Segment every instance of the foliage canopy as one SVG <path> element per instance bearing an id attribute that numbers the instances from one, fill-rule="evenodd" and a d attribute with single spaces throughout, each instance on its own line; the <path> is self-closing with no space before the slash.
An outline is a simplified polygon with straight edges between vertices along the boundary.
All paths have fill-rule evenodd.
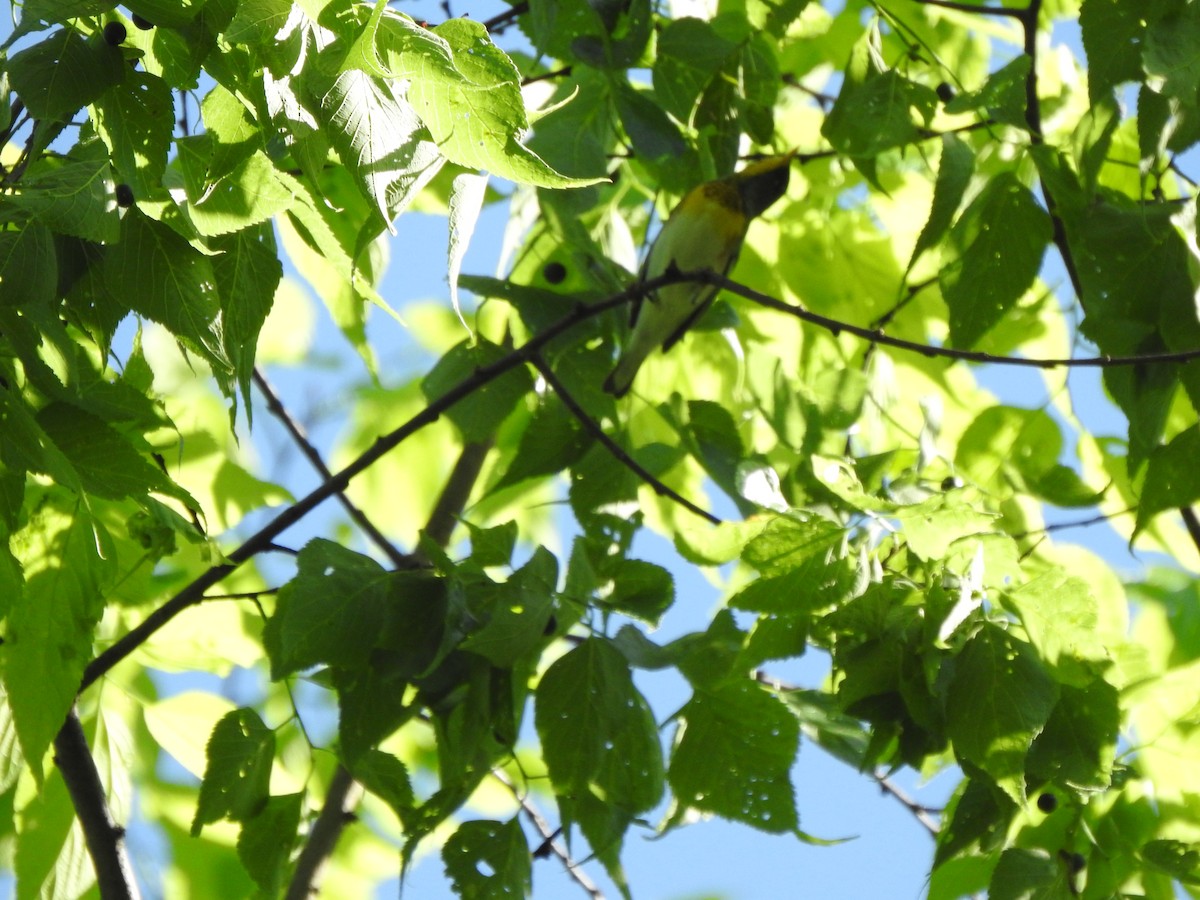
<path id="1" fill-rule="evenodd" d="M 962 776 L 936 823 L 929 896 L 1169 898 L 1200 891 L 1200 750 L 1196 736 L 1200 617 L 1200 466 L 1200 265 L 1193 149 L 1200 138 L 1200 3 L 1183 0 L 873 0 L 725 0 L 711 4 L 529 0 L 479 20 L 418 21 L 381 0 L 24 0 L 0 60 L 0 679 L 0 829 L 21 897 L 136 896 L 122 826 L 136 810 L 171 846 L 160 890 L 176 896 L 308 895 L 324 862 L 326 895 L 364 897 L 375 874 L 362 855 L 399 845 L 404 861 L 436 833 L 449 882 L 464 898 L 525 895 L 538 858 L 593 859 L 624 895 L 621 846 L 631 832 L 667 832 L 706 814 L 809 841 L 791 776 L 803 740 L 880 782 L 902 767 Z M 639 247 L 681 194 L 752 156 L 798 148 L 790 193 L 754 226 L 732 278 L 673 272 L 723 285 L 722 298 L 671 353 L 651 358 L 625 401 L 601 392 L 635 298 Z M 354 355 L 352 398 L 332 451 L 309 444 L 262 373 L 320 373 L 330 336 L 311 344 L 309 289 Z M 432 265 L 388 236 L 414 211 L 447 218 L 449 297 L 396 311 L 383 285 L 390 249 L 408 271 Z M 315 489 L 255 461 L 244 425 L 279 419 L 320 476 Z M 262 695 L 239 705 L 213 693 L 170 694 L 154 672 L 230 673 L 237 666 L 264 673 Z M 672 572 L 704 569 L 724 598 L 690 634 L 664 641 L 654 629 L 686 604 Z M 1159 567 L 1121 574 L 1060 527 L 1102 520 Z M 499 276 L 462 272 L 480 215 L 499 203 L 510 210 Z M 643 688 L 662 669 L 685 678 L 691 697 L 678 709 L 655 709 Z M 832 660 L 823 684 L 787 684 L 780 667 L 814 650 Z M 420 343 L 396 366 L 381 364 L 382 333 L 406 328 Z M 1085 424 L 1101 386 L 1123 417 L 1118 435 Z M 646 528 L 673 542 L 676 560 L 638 558 L 633 541 Z M 184 787 L 157 766 L 165 752 L 197 780 Z M 1055 37 L 1077 24 L 1087 63 Z M 359 802 L 375 831 L 345 823 Z M 346 517 L 313 514 L 336 496 Z"/>

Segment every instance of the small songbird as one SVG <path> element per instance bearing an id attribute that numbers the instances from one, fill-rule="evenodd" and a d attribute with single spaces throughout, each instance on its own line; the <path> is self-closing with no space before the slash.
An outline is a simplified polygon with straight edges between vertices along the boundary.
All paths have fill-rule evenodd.
<path id="1" fill-rule="evenodd" d="M 674 208 L 651 247 L 639 276 L 643 282 L 670 272 L 689 273 L 707 270 L 726 275 L 735 263 L 751 221 L 764 212 L 786 192 L 794 151 L 755 162 L 735 174 L 694 187 Z M 661 287 L 634 303 L 631 320 L 631 334 L 615 367 L 602 387 L 619 399 L 629 390 L 640 366 L 656 346 L 668 351 L 703 313 L 718 291 L 715 286 L 685 281 Z"/>

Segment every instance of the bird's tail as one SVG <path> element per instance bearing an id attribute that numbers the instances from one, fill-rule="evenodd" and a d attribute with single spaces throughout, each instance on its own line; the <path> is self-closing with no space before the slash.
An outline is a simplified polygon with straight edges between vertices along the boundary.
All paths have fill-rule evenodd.
<path id="1" fill-rule="evenodd" d="M 603 389 L 618 399 L 624 396 L 630 389 L 638 371 L 645 359 L 647 352 L 635 346 L 629 346 L 622 354 L 613 370 L 606 379 L 603 385 Z"/>

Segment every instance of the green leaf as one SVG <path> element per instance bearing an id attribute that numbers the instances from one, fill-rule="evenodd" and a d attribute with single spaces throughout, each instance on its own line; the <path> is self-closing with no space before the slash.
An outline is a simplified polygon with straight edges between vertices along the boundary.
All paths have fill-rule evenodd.
<path id="1" fill-rule="evenodd" d="M 653 563 L 632 559 L 622 559 L 613 574 L 612 591 L 604 598 L 603 605 L 655 626 L 675 601 L 675 590 L 674 579 L 667 570 Z"/>
<path id="2" fill-rule="evenodd" d="M 25 28 L 29 23 L 39 21 L 54 23 L 64 23 L 69 19 L 101 13 L 112 7 L 110 0 L 27 0 L 22 4 L 20 27 Z"/>
<path id="3" fill-rule="evenodd" d="M 950 310 L 949 324 L 952 344 L 960 348 L 971 348 L 1009 312 L 1036 278 L 1046 248 L 1053 234 L 1050 219 L 1025 186 L 1008 172 L 992 179 L 962 215 L 951 231 L 949 240 L 956 256 L 941 272 L 941 287 Z"/>
<path id="4" fill-rule="evenodd" d="M 1082 687 L 1061 685 L 1059 699 L 1049 720 L 1032 745 L 1028 760 L 1028 769 L 1049 781 L 1085 791 L 1103 791 L 1111 785 L 1114 756 L 1121 719 L 1120 700 L 1117 689 L 1105 681 L 1097 679 Z"/>
<path id="5" fill-rule="evenodd" d="M 1074 471 L 1058 462 L 1064 448 L 1061 428 L 1045 410 L 1030 410 L 1007 406 L 992 406 L 976 416 L 959 441 L 955 464 L 959 471 L 981 486 L 1001 496 L 1009 495 L 1016 485 L 1045 501 L 1064 506 L 1088 506 L 1098 502 L 1103 493 L 1091 490 Z"/>
<path id="6" fill-rule="evenodd" d="M 647 163 L 665 158 L 676 160 L 688 150 L 687 145 L 678 128 L 663 109 L 651 99 L 648 92 L 638 90 L 624 81 L 617 81 L 614 92 L 614 101 L 623 126 L 635 151 Z"/>
<path id="7" fill-rule="evenodd" d="M 93 885 L 95 876 L 70 795 L 60 773 L 55 768 L 41 790 L 21 812 L 22 826 L 17 836 L 14 870 L 20 887 L 15 894 L 18 899 L 48 897 L 80 897 Z"/>
<path id="8" fill-rule="evenodd" d="M 1193 425 L 1173 438 L 1167 445 L 1156 448 L 1150 455 L 1137 512 L 1135 535 L 1144 530 L 1155 516 L 1162 512 L 1187 506 L 1200 498 L 1200 475 L 1194 462 L 1200 453 L 1200 426 Z"/>
<path id="9" fill-rule="evenodd" d="M 1009 798 L 981 779 L 966 778 L 956 790 L 945 811 L 942 827 L 937 836 L 937 848 L 934 858 L 935 871 L 967 849 L 977 846 L 988 846 L 996 835 L 1003 835 L 1010 820 L 1019 809 Z"/>
<path id="10" fill-rule="evenodd" d="M 1083 660 L 1108 661 L 1112 655 L 1109 636 L 1097 632 L 1099 625 L 1099 607 L 1086 582 L 1081 577 L 1071 577 L 1061 570 L 1051 570 L 1000 596 L 1005 607 L 1019 616 L 1033 645 L 1037 648 L 1042 659 L 1055 668 L 1061 681 L 1073 681 L 1081 687 L 1092 681 L 1092 666 L 1081 666 Z"/>
<path id="11" fill-rule="evenodd" d="M 206 749 L 207 764 L 200 789 L 197 809 L 191 825 L 191 836 L 197 837 L 204 826 L 227 817 L 235 821 L 246 821 L 262 813 L 268 805 L 270 775 L 275 751 L 275 736 L 253 709 L 243 708 L 227 713 L 215 726 Z"/>
<path id="12" fill-rule="evenodd" d="M 544 641 L 546 627 L 553 609 L 554 590 L 557 582 L 557 562 L 550 552 L 539 546 L 529 562 L 515 573 L 504 585 L 496 585 L 486 612 L 488 618 L 485 624 L 462 641 L 462 649 L 481 655 L 497 667 L 506 668 L 513 666 Z"/>
<path id="13" fill-rule="evenodd" d="M 252 45 L 268 45 L 274 41 L 286 22 L 293 9 L 293 0 L 241 0 L 237 6 L 237 11 L 233 19 L 225 30 L 224 38 L 232 43 L 244 43 Z"/>
<path id="14" fill-rule="evenodd" d="M 798 751 L 799 725 L 782 702 L 753 681 L 743 680 L 697 691 L 679 714 L 682 721 L 667 776 L 679 807 L 676 818 L 689 808 L 712 813 L 774 833 L 793 831 L 798 827 L 794 793 L 789 773 Z"/>
<path id="15" fill-rule="evenodd" d="M 352 669 L 333 669 L 333 682 L 337 691 L 339 709 L 338 728 L 341 756 L 346 765 L 352 769 L 383 740 L 390 735 L 418 711 L 405 700 L 405 682 L 391 671 L 383 672 L 371 667 Z"/>
<path id="16" fill-rule="evenodd" d="M 1082 43 L 1088 59 L 1087 75 L 1090 99 L 1096 100 L 1107 95 L 1116 87 L 1124 82 L 1141 80 L 1145 23 L 1142 10 L 1136 5 L 1116 0 L 1083 0 L 1079 15 Z"/>
<path id="17" fill-rule="evenodd" d="M 771 518 L 756 536 L 746 544 L 743 559 L 761 574 L 768 577 L 802 569 L 814 558 L 827 561 L 831 552 L 839 550 L 844 536 L 841 528 L 827 519 L 805 514 L 790 514 Z"/>
<path id="18" fill-rule="evenodd" d="M 970 147 L 953 133 L 942 136 L 942 150 L 929 217 L 915 243 L 908 267 L 910 271 L 923 251 L 937 245 L 945 235 L 962 200 L 974 172 L 975 158 Z"/>
<path id="19" fill-rule="evenodd" d="M 609 82 L 597 70 L 587 67 L 574 70 L 570 80 L 561 84 L 552 99 L 554 107 L 537 121 L 536 132 L 528 143 L 548 164 L 567 174 L 591 176 L 605 173 L 607 164 L 606 150 L 611 143 L 616 124 L 610 96 Z M 575 204 L 588 208 L 596 201 L 591 191 L 581 191 L 579 197 L 572 195 L 555 199 L 556 203 Z"/>
<path id="20" fill-rule="evenodd" d="M 131 12 L 141 16 L 158 27 L 177 28 L 189 24 L 202 11 L 205 0 L 133 0 L 124 4 Z M 249 0 L 249 2 L 239 4 L 239 11 L 242 7 L 255 5 L 256 0 Z M 221 5 L 216 2 L 209 2 L 210 8 Z"/>
<path id="21" fill-rule="evenodd" d="M 449 408 L 446 415 L 457 426 L 465 441 L 482 441 L 491 438 L 499 426 L 513 410 L 524 395 L 532 389 L 533 383 L 527 369 L 521 365 L 475 389 Z M 448 351 L 421 382 L 422 392 L 432 404 L 470 378 L 480 369 L 505 358 L 509 354 L 504 348 L 481 340 L 473 344 L 467 339 Z"/>
<path id="22" fill-rule="evenodd" d="M 0 307 L 36 307 L 50 303 L 55 297 L 58 278 L 58 269 L 52 232 L 44 225 L 37 221 L 28 223 L 19 230 L 0 231 Z"/>
<path id="23" fill-rule="evenodd" d="M 227 234 L 261 224 L 290 208 L 302 189 L 293 177 L 279 170 L 263 152 L 257 151 L 249 155 L 230 172 L 215 182 L 207 183 L 202 194 L 191 197 L 190 217 L 200 234 L 208 236 Z"/>
<path id="24" fill-rule="evenodd" d="M 99 98 L 106 90 L 122 81 L 128 70 L 123 61 L 120 51 L 110 46 L 98 35 L 86 42 L 73 28 L 63 28 L 55 31 L 41 42 L 14 55 L 5 68 L 14 89 L 34 118 L 64 122 L 80 109 Z"/>
<path id="25" fill-rule="evenodd" d="M 381 23 L 378 50 L 391 78 L 410 79 L 407 97 L 444 156 L 467 169 L 482 169 L 515 182 L 550 188 L 576 187 L 596 183 L 603 179 L 575 179 L 559 174 L 519 141 L 528 126 L 520 85 L 520 75 L 510 58 L 494 45 L 482 24 L 464 18 L 452 19 L 427 32 L 405 17 L 388 15 Z"/>
<path id="26" fill-rule="evenodd" d="M 494 492 L 517 484 L 529 478 L 552 474 L 566 470 L 578 461 L 595 440 L 567 409 L 556 395 L 542 396 L 542 399 L 521 435 L 519 445 L 507 468 L 493 487 Z"/>
<path id="27" fill-rule="evenodd" d="M 238 837 L 237 846 L 238 857 L 265 896 L 278 896 L 285 883 L 291 851 L 296 842 L 304 798 L 303 792 L 280 796 L 270 796 L 260 810 L 244 821 Z"/>
<path id="28" fill-rule="evenodd" d="M 354 760 L 352 771 L 355 778 L 363 787 L 383 800 L 396 814 L 402 823 L 414 808 L 414 794 L 408 774 L 407 767 L 393 755 L 372 748 Z"/>
<path id="29" fill-rule="evenodd" d="M 989 75 L 983 86 L 976 91 L 963 93 L 946 105 L 946 112 L 954 114 L 977 110 L 985 111 L 991 119 L 1022 129 L 1028 128 L 1026 117 L 1026 100 L 1025 87 L 1030 67 L 1030 59 L 1024 55 L 1018 55 L 1012 61 Z"/>
<path id="30" fill-rule="evenodd" d="M 897 510 L 894 515 L 900 520 L 909 549 L 919 558 L 934 562 L 945 556 L 954 542 L 964 538 L 988 533 L 995 528 L 996 515 L 980 509 L 963 498 L 952 494 L 936 494 L 919 504 Z"/>
<path id="31" fill-rule="evenodd" d="M 117 500 L 129 497 L 140 497 L 152 491 L 175 497 L 191 509 L 198 509 L 198 504 L 187 492 L 170 481 L 163 471 L 144 456 L 124 437 L 99 417 L 77 406 L 62 402 L 54 402 L 45 407 L 37 414 L 37 422 L 78 473 L 83 489 L 95 495 Z"/>
<path id="32" fill-rule="evenodd" d="M 320 664 L 351 667 L 366 664 L 369 650 L 376 645 L 388 618 L 389 586 L 392 576 L 373 560 L 327 540 L 316 539 L 306 544 L 297 557 L 297 575 L 280 590 L 275 612 L 264 628 L 264 646 L 271 661 L 272 678 L 277 680 L 295 672 Z"/>
<path id="33" fill-rule="evenodd" d="M 1078 894 L 1067 880 L 1065 866 L 1044 850 L 1030 850 L 1018 848 L 1010 848 L 1003 851 L 992 875 L 988 895 L 993 900 L 1071 900 Z"/>
<path id="34" fill-rule="evenodd" d="M 688 418 L 686 436 L 694 450 L 694 455 L 714 481 L 719 486 L 737 503 L 744 514 L 750 514 L 756 507 L 744 499 L 739 488 L 738 478 L 739 466 L 744 464 L 746 454 L 733 417 L 727 409 L 719 404 L 708 401 L 689 401 L 687 407 Z"/>
<path id="35" fill-rule="evenodd" d="M 242 230 L 213 242 L 214 249 L 221 251 L 212 263 L 222 309 L 222 336 L 225 352 L 233 367 L 233 374 L 241 388 L 247 413 L 251 410 L 251 384 L 259 335 L 273 304 L 275 295 L 283 274 L 273 230 L 268 223 Z"/>
<path id="36" fill-rule="evenodd" d="M 655 94 L 664 109 L 681 121 L 687 122 L 706 85 L 710 84 L 737 46 L 723 37 L 708 22 L 698 18 L 686 17 L 669 21 L 658 37 L 657 52 L 652 73 Z"/>
<path id="37" fill-rule="evenodd" d="M 857 582 L 857 567 L 852 559 L 841 556 L 829 556 L 818 553 L 810 556 L 794 568 L 790 568 L 777 575 L 762 577 L 750 583 L 727 602 L 733 608 L 756 612 L 806 616 L 831 607 L 849 597 Z"/>
<path id="38" fill-rule="evenodd" d="M 1178 99 L 1188 107 L 1195 108 L 1200 97 L 1200 62 L 1193 51 L 1200 41 L 1200 11 L 1191 4 L 1183 4 L 1178 11 L 1157 21 L 1145 31 L 1142 58 L 1147 75 L 1161 79 L 1163 92 Z"/>
<path id="39" fill-rule="evenodd" d="M 698 565 L 721 565 L 741 557 L 747 545 L 773 523 L 777 521 L 776 517 L 759 516 L 746 521 L 725 521 L 718 525 L 697 524 L 690 527 L 686 522 L 677 530 L 674 543 L 676 548 L 684 559 Z M 765 547 L 759 552 L 768 566 L 772 548 Z M 789 567 L 786 560 L 779 570 L 786 571 Z"/>
<path id="40" fill-rule="evenodd" d="M 1058 699 L 1059 689 L 1028 644 L 1014 638 L 996 625 L 987 624 L 967 643 L 958 657 L 946 701 L 946 727 L 957 755 L 988 773 L 1005 792 L 1020 804 L 1025 800 L 1025 759 L 1034 738 L 1045 726 Z"/>
<path id="41" fill-rule="evenodd" d="M 868 738 L 866 727 L 857 719 L 844 713 L 835 699 L 822 691 L 810 690 L 787 690 L 780 694 L 781 698 L 798 721 L 804 736 L 841 761 L 857 769 L 861 767 L 866 757 Z"/>
<path id="42" fill-rule="evenodd" d="M 505 566 L 510 564 L 519 533 L 519 526 L 514 520 L 489 528 L 482 528 L 469 522 L 465 523 L 469 531 L 471 542 L 471 558 L 478 566 Z"/>
<path id="43" fill-rule="evenodd" d="M 445 161 L 444 155 L 433 141 L 410 101 L 396 93 L 394 83 L 352 69 L 342 72 L 320 92 L 319 103 L 327 134 L 343 163 L 349 168 L 364 195 L 377 210 L 382 222 L 389 224 L 436 174 Z"/>
<path id="44" fill-rule="evenodd" d="M 264 149 L 265 134 L 262 125 L 251 117 L 251 113 L 239 98 L 221 85 L 216 85 L 205 97 L 200 106 L 205 126 L 205 134 L 211 139 L 209 165 L 207 174 L 210 181 L 217 182 L 232 172 L 257 149 Z"/>
<path id="45" fill-rule="evenodd" d="M 74 703 L 85 667 L 91 659 L 93 632 L 104 610 L 104 590 L 111 580 L 116 554 L 107 532 L 76 503 L 55 493 L 46 497 L 21 531 L 12 536 L 12 550 L 24 568 L 25 588 L 13 601 L 7 622 L 3 658 L 3 677 L 21 749 L 40 783 L 41 760 Z"/>
<path id="46" fill-rule="evenodd" d="M 112 206 L 107 151 L 99 141 L 76 145 L 69 159 L 44 157 L 32 164 L 18 183 L 16 190 L 6 198 L 12 205 L 33 215 L 57 233 L 71 235 L 87 240 L 104 243 L 114 243 L 119 237 L 119 217 Z M 0 280 L 0 292 L 4 284 Z"/>
<path id="47" fill-rule="evenodd" d="M 647 703 L 633 683 L 627 661 L 609 641 L 591 637 L 554 662 L 542 677 L 537 693 L 535 722 L 555 794 L 569 798 L 590 794 L 597 787 L 606 802 L 630 813 L 645 812 L 660 800 L 663 780 L 662 753 L 653 716 Z"/>
<path id="48" fill-rule="evenodd" d="M 199 352 L 219 373 L 231 369 L 221 341 L 219 325 L 220 305 L 211 261 L 193 248 L 170 228 L 147 217 L 133 208 L 123 216 L 120 242 L 107 251 L 103 262 L 106 285 L 116 296 L 126 298 L 133 310 L 162 325 L 194 351 Z"/>
<path id="49" fill-rule="evenodd" d="M 855 45 L 848 63 L 842 88 L 820 131 L 837 151 L 855 159 L 871 158 L 884 151 L 910 143 L 919 136 L 920 130 L 913 117 L 914 111 L 928 125 L 938 104 L 936 94 L 929 88 L 911 81 L 896 71 L 884 69 L 877 44 L 878 32 L 869 30 Z"/>
<path id="50" fill-rule="evenodd" d="M 478 820 L 462 823 L 443 845 L 442 854 L 446 872 L 459 896 L 477 898 L 481 900 L 529 896 L 532 890 L 532 870 L 530 850 L 518 820 L 514 818 L 506 823 Z"/>
<path id="51" fill-rule="evenodd" d="M 98 133 L 110 150 L 117 180 L 131 187 L 136 197 L 148 197 L 160 190 L 175 124 L 174 101 L 170 88 L 162 79 L 148 73 L 138 71 L 131 74 L 96 100 L 93 119 Z"/>
<path id="52" fill-rule="evenodd" d="M 1149 841 L 1141 847 L 1140 854 L 1143 860 L 1153 867 L 1187 884 L 1193 885 L 1200 884 L 1200 845 L 1167 839 Z"/>

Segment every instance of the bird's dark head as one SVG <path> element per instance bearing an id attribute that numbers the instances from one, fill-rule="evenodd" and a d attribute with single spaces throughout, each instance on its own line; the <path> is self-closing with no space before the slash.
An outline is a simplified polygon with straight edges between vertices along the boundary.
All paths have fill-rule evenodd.
<path id="1" fill-rule="evenodd" d="M 796 152 L 794 150 L 786 154 L 769 157 L 749 165 L 732 177 L 742 201 L 743 209 L 747 218 L 752 219 L 762 214 L 786 192 L 789 181 L 791 164 Z"/>

